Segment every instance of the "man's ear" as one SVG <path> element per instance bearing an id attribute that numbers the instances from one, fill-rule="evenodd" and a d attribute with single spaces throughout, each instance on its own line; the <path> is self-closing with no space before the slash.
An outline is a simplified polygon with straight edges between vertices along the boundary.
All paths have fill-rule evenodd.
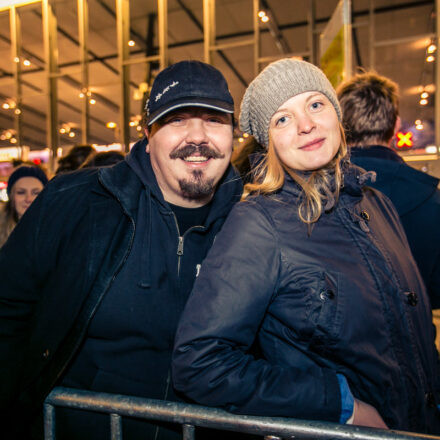
<path id="1" fill-rule="evenodd" d="M 148 141 L 147 144 L 146 148 L 146 152 L 148 153 L 150 152 L 149 149 L 150 149 L 149 146 L 149 136 L 150 134 L 148 128 L 145 128 L 144 131 L 146 137 Z"/>

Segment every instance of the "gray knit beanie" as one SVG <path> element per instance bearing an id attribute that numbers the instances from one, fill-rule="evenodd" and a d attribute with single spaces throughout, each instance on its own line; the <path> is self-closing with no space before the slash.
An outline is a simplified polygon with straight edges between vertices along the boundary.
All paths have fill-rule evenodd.
<path id="1" fill-rule="evenodd" d="M 316 66 L 308 62 L 294 59 L 288 58 L 276 61 L 270 64 L 251 82 L 246 91 L 241 104 L 240 118 L 240 129 L 254 137 L 262 146 L 267 147 L 269 142 L 268 128 L 271 118 L 281 105 L 289 99 L 304 92 L 315 91 L 321 92 L 328 98 L 335 108 L 338 118 L 341 122 L 341 111 L 334 88 L 323 72 Z"/>

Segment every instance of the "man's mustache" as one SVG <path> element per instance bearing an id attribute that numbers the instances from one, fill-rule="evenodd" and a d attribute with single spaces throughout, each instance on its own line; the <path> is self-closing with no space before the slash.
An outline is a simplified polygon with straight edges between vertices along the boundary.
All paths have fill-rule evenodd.
<path id="1" fill-rule="evenodd" d="M 170 159 L 184 159 L 197 153 L 201 156 L 205 157 L 209 159 L 212 158 L 216 159 L 225 157 L 225 155 L 208 146 L 204 144 L 200 145 L 192 144 L 188 144 L 170 153 Z"/>

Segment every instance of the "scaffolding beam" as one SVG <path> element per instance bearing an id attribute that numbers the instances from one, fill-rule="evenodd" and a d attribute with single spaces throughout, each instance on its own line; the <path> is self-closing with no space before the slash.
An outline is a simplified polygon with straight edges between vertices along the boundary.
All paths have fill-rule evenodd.
<path id="1" fill-rule="evenodd" d="M 57 27 L 56 18 L 52 10 L 51 0 L 42 0 L 43 35 L 44 39 L 45 66 L 47 90 L 47 114 L 46 118 L 47 122 L 47 145 L 51 152 L 51 160 L 50 165 L 53 172 L 57 155 L 58 143 L 58 114 L 57 103 L 58 99 L 57 88 L 58 60 L 57 37 Z"/>

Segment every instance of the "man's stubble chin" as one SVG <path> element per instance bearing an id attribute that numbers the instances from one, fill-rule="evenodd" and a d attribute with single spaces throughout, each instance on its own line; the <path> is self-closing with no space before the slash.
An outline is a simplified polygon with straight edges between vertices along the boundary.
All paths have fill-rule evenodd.
<path id="1" fill-rule="evenodd" d="M 215 178 L 206 178 L 203 171 L 195 170 L 190 174 L 192 174 L 191 178 L 187 179 L 180 179 L 179 182 L 180 189 L 183 197 L 187 199 L 193 200 L 197 200 L 204 199 L 209 196 L 214 192 L 215 188 Z"/>

